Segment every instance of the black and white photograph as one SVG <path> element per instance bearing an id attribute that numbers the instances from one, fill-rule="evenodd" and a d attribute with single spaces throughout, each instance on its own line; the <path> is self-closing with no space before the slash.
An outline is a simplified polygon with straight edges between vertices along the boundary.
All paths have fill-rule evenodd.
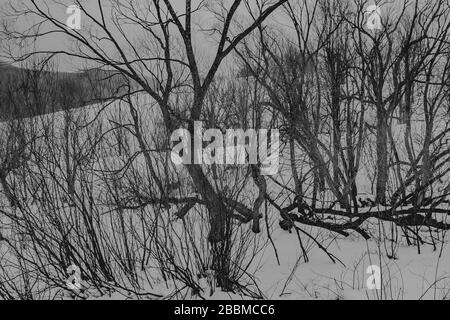
<path id="1" fill-rule="evenodd" d="M 0 306 L 5 300 L 126 301 L 173 303 L 165 315 L 174 319 L 231 318 L 241 315 L 275 318 L 283 302 L 323 300 L 450 300 L 450 51 L 450 0 L 0 0 Z"/>

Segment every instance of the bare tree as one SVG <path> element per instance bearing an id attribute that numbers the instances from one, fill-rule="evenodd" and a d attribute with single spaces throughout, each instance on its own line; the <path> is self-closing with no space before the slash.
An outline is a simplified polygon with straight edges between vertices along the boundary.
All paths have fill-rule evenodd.
<path id="1" fill-rule="evenodd" d="M 440 144 L 448 132 L 440 126 L 435 135 L 431 133 L 433 125 L 432 114 L 448 86 L 445 78 L 448 73 L 448 4 L 444 1 L 428 5 L 418 1 L 405 1 L 390 12 L 386 6 L 383 27 L 379 32 L 366 29 L 364 14 L 367 2 L 345 3 L 321 1 L 315 3 L 287 4 L 285 13 L 296 33 L 292 36 L 284 36 L 283 31 L 261 28 L 259 34 L 237 49 L 246 72 L 263 86 L 265 100 L 262 104 L 270 107 L 282 119 L 284 140 L 289 141 L 290 167 L 293 177 L 293 186 L 282 184 L 291 195 L 291 205 L 281 207 L 276 200 L 266 194 L 273 207 L 281 213 L 283 227 L 292 228 L 295 222 L 322 227 L 346 235 L 348 230 L 355 230 L 367 239 L 369 235 L 363 228 L 364 222 L 371 217 L 392 222 L 407 229 L 416 228 L 416 235 L 420 226 L 447 229 L 447 225 L 431 218 L 433 213 L 440 213 L 439 204 L 429 209 L 430 201 L 423 201 L 431 182 L 448 174 L 442 167 L 447 152 Z M 375 199 L 361 199 L 356 177 L 362 173 L 368 176 L 372 169 L 363 167 L 372 157 L 371 145 L 375 145 Z M 411 126 L 411 113 L 420 109 L 424 112 L 426 127 L 420 152 L 412 155 L 413 141 Z M 395 140 L 393 130 L 394 113 L 399 111 L 407 119 L 404 143 L 410 159 L 406 161 L 399 156 L 401 141 Z M 397 210 L 409 201 L 397 200 L 403 191 L 404 198 L 415 204 L 413 209 Z M 436 147 L 431 164 L 427 148 L 431 140 Z M 388 188 L 393 179 L 399 183 L 399 189 Z M 418 100 L 419 91 L 422 105 L 412 106 L 413 102 Z M 433 176 L 429 168 L 440 169 L 438 174 Z M 405 180 L 403 165 L 410 166 Z M 433 99 L 428 93 L 431 87 L 436 94 Z M 361 207 L 372 207 L 370 213 L 360 209 Z M 302 163 L 298 159 L 304 156 L 308 160 Z M 415 189 L 410 188 L 413 181 L 417 181 Z M 338 202 L 341 206 L 341 210 L 334 208 Z M 409 175 L 416 171 L 415 179 Z M 429 182 L 424 188 L 423 180 Z M 322 198 L 316 191 L 322 191 Z M 384 209 L 391 204 L 392 209 Z"/>
<path id="2" fill-rule="evenodd" d="M 263 1 L 257 3 L 257 9 L 251 1 L 234 0 L 229 2 L 221 1 L 213 4 L 202 1 L 187 1 L 183 7 L 170 0 L 159 1 L 155 0 L 138 3 L 113 0 L 108 3 L 113 13 L 110 18 L 105 18 L 106 5 L 99 3 L 98 9 L 100 13 L 98 17 L 93 13 L 80 1 L 76 2 L 82 12 L 85 21 L 93 25 L 92 29 L 71 30 L 48 11 L 46 5 L 38 0 L 30 3 L 11 4 L 11 14 L 29 16 L 36 26 L 46 25 L 51 31 L 41 32 L 39 28 L 31 28 L 27 33 L 20 33 L 10 29 L 3 30 L 12 39 L 25 40 L 31 37 L 39 38 L 53 34 L 62 34 L 76 42 L 77 50 L 37 51 L 18 59 L 26 59 L 33 55 L 45 54 L 64 55 L 115 70 L 138 85 L 130 90 L 129 95 L 141 91 L 151 96 L 161 112 L 165 130 L 171 132 L 181 127 L 187 127 L 193 136 L 194 122 L 201 120 L 207 94 L 220 66 L 239 43 L 255 30 L 276 10 L 287 0 Z M 244 217 L 253 216 L 252 211 L 241 204 L 229 207 L 229 199 L 225 199 L 213 186 L 200 165 L 187 165 L 187 170 L 203 201 L 196 202 L 206 207 L 210 215 L 210 226 L 209 241 L 220 247 L 226 238 L 227 217 L 235 212 Z M 196 31 L 204 32 L 217 38 L 217 44 L 213 51 L 212 64 L 205 70 L 199 66 L 198 44 L 193 40 Z M 171 202 L 163 183 L 150 157 L 146 156 L 146 162 L 160 202 L 167 204 Z M 142 154 L 147 155 L 149 148 L 141 134 L 142 125 L 135 116 L 135 132 Z M 141 44 L 129 41 L 128 32 L 124 26 L 129 23 L 135 26 L 135 31 L 143 35 Z M 214 23 L 201 26 L 194 26 L 193 20 L 198 12 L 206 12 Z M 183 90 L 188 93 L 185 97 L 187 102 L 182 110 L 175 110 L 174 103 L 176 96 Z M 237 14 L 241 11 L 250 16 L 257 12 L 256 18 L 246 25 L 237 21 Z M 108 43 L 107 47 L 96 40 L 100 38 L 104 39 L 103 43 Z M 225 280 L 218 279 L 226 290 Z M 216 270 L 226 278 L 226 272 Z M 220 256 L 220 249 L 214 250 Z M 132 107 L 129 111 L 134 114 Z"/>

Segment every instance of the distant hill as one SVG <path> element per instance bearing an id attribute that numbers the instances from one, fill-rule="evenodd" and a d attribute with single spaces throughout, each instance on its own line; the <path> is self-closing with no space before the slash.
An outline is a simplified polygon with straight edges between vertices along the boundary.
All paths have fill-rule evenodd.
<path id="1" fill-rule="evenodd" d="M 90 104 L 110 99 L 124 93 L 126 89 L 126 79 L 121 75 L 116 72 L 98 69 L 89 70 L 81 72 L 72 73 L 66 72 L 56 72 L 41 70 L 34 70 L 16 67 L 0 61 L 0 121 L 34 116 L 69 109 L 78 108 Z"/>

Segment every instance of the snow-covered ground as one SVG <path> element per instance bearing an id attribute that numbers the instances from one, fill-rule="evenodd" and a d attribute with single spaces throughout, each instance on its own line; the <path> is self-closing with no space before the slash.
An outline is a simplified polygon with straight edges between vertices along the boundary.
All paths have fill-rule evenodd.
<path id="1" fill-rule="evenodd" d="M 260 279 L 266 295 L 272 299 L 392 299 L 443 299 L 448 298 L 450 287 L 450 255 L 446 245 L 440 254 L 440 248 L 436 251 L 429 247 L 423 248 L 420 256 L 414 247 L 398 246 L 395 251 L 396 260 L 387 258 L 390 253 L 389 241 L 378 243 L 374 240 L 366 241 L 362 239 L 328 239 L 329 251 L 341 260 L 342 264 L 338 262 L 333 263 L 324 252 L 316 247 L 311 250 L 308 264 L 301 259 L 297 267 L 296 264 L 302 252 L 295 247 L 296 236 L 287 234 L 278 234 L 276 240 L 281 260 L 281 267 L 273 263 L 274 259 L 268 255 Z M 369 289 L 367 284 L 370 276 L 367 269 L 372 265 L 379 266 L 381 271 L 381 290 Z"/>
<path id="2" fill-rule="evenodd" d="M 385 247 L 386 243 L 373 240 L 366 241 L 359 238 L 329 238 L 323 243 L 336 259 L 335 263 L 320 249 L 310 243 L 308 254 L 309 261 L 305 263 L 296 235 L 277 230 L 273 235 L 280 262 L 279 266 L 272 247 L 269 243 L 259 257 L 254 267 L 256 280 L 263 297 L 272 300 L 309 300 L 313 299 L 336 300 L 396 300 L 411 299 L 436 300 L 449 299 L 450 291 L 450 253 L 446 244 L 435 251 L 430 247 L 424 247 L 418 255 L 417 248 L 400 245 L 395 248 L 395 259 L 388 258 L 390 248 Z M 204 293 L 201 297 L 193 295 L 188 291 L 184 292 L 182 298 L 221 300 L 235 299 L 242 300 L 250 297 L 223 291 L 219 288 L 213 287 L 213 294 L 209 295 L 211 286 L 202 278 Z M 381 273 L 381 289 L 371 289 L 367 286 L 370 281 L 369 266 L 379 266 Z M 153 288 L 152 292 L 168 297 L 172 296 L 173 290 L 161 281 L 161 285 Z M 127 295 L 119 292 L 115 292 L 95 299 L 128 299 Z"/>
<path id="3" fill-rule="evenodd" d="M 269 209 L 269 223 L 274 246 L 267 239 L 267 230 L 259 235 L 249 235 L 259 252 L 255 254 L 252 264 L 248 271 L 254 278 L 256 284 L 249 284 L 254 290 L 258 290 L 261 296 L 268 299 L 447 299 L 450 289 L 450 254 L 447 244 L 437 244 L 435 252 L 432 245 L 417 247 L 407 246 L 402 234 L 398 231 L 398 241 L 391 241 L 391 224 L 369 221 L 372 238 L 367 241 L 352 233 L 348 238 L 339 237 L 326 231 L 304 226 L 298 226 L 318 239 L 335 261 L 334 261 L 308 237 L 302 234 L 300 239 L 308 254 L 307 263 L 300 246 L 298 235 L 281 230 L 278 226 L 279 217 Z M 87 126 L 77 128 L 80 141 L 87 142 L 89 137 L 82 134 L 90 128 L 104 132 L 118 123 L 131 123 L 128 107 L 124 104 L 115 103 L 102 110 L 102 106 L 92 106 L 74 111 L 72 116 L 79 119 Z M 155 129 L 159 120 L 158 112 L 151 100 L 141 95 L 136 102 L 140 109 L 142 127 L 150 145 L 158 138 Z M 175 288 L 171 283 L 163 280 L 158 272 L 152 272 L 159 265 L 150 259 L 143 279 L 149 274 L 153 277 L 146 287 L 141 288 L 142 292 L 151 292 L 163 298 L 173 297 Z M 93 172 L 106 168 L 111 171 L 124 165 L 127 161 L 118 156 L 113 134 L 109 133 L 103 139 L 105 144 L 111 143 L 109 149 L 112 153 L 104 155 L 103 160 L 92 167 Z M 102 180 L 97 177 L 91 181 L 96 187 L 98 199 L 102 204 L 97 207 L 99 217 L 98 226 L 107 228 L 115 220 L 103 196 Z M 166 170 L 184 186 L 184 196 L 191 196 L 192 189 L 184 179 L 186 175 L 182 168 L 172 167 L 164 167 L 164 161 L 155 161 L 154 166 L 162 171 Z M 204 290 L 202 297 L 208 299 L 238 299 L 249 298 L 236 294 L 226 293 L 215 287 L 211 296 L 208 282 L 204 278 L 199 280 Z M 372 169 L 367 163 L 358 176 L 358 186 L 361 193 L 372 195 L 371 184 L 367 177 Z M 108 293 L 91 292 L 89 299 L 128 299 L 131 295 L 117 288 Z M 371 275 L 367 271 L 370 266 L 379 266 L 381 273 L 381 288 L 373 290 L 368 288 L 368 280 Z M 63 111 L 38 118 L 41 122 L 53 121 L 62 125 L 65 116 Z M 146 171 L 142 154 L 135 157 L 131 167 L 138 171 Z M 126 210 L 122 213 L 126 216 L 128 223 L 139 220 L 139 211 Z M 190 299 L 199 299 L 200 297 L 184 289 L 177 294 Z M 0 241 L 0 250 L 3 261 L 12 261 L 7 255 L 4 243 Z M 182 233 L 183 225 L 178 221 L 171 221 L 171 228 Z M 394 136 L 401 141 L 403 127 L 395 126 Z M 275 194 L 282 192 L 276 184 L 270 183 L 270 193 Z M 168 155 L 160 152 L 150 152 L 154 160 Z M 244 188 L 244 193 L 255 193 L 255 186 L 249 185 Z M 72 210 L 66 205 L 58 210 L 71 216 Z M 55 136 L 63 136 L 63 126 L 56 126 Z M 49 165 L 48 169 L 53 168 L 56 173 L 61 173 L 65 166 L 53 167 Z M 137 148 L 136 139 L 129 139 L 130 148 Z M 247 205 L 251 205 L 251 197 L 244 197 L 243 201 L 250 199 Z M 131 233 L 125 237 L 142 237 Z M 114 231 L 106 229 L 105 233 L 111 235 Z M 442 233 L 439 238 L 447 239 L 446 234 Z M 288 181 L 288 177 L 280 176 L 276 177 Z M 39 207 L 31 203 L 37 212 Z M 37 121 L 36 117 L 26 121 Z M 3 122 L 2 129 L 7 125 Z M 135 255 L 139 256 L 141 249 Z"/>

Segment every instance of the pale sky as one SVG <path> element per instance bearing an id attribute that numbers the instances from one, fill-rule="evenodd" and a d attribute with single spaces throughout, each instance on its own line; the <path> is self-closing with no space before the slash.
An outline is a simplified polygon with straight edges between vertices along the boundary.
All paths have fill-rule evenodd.
<path id="1" fill-rule="evenodd" d="M 197 32 L 193 34 L 193 39 L 197 56 L 200 60 L 199 65 L 209 65 L 205 61 L 210 61 L 216 50 L 217 42 L 217 38 L 210 37 L 207 32 Z M 33 45 L 35 46 L 32 50 L 66 50 L 74 45 L 73 41 L 69 40 L 67 36 L 62 34 L 53 34 L 49 36 L 42 37 Z M 61 22 L 65 22 L 69 16 L 66 12 L 68 6 L 75 2 L 69 0 L 51 1 L 38 0 L 39 3 L 47 5 L 49 12 Z M 205 9 L 193 16 L 193 28 L 198 30 L 200 25 L 203 28 L 212 27 L 214 22 L 213 15 Z M 33 24 L 33 19 L 29 16 L 25 17 L 18 17 L 17 20 L 11 18 L 7 19 L 17 29 L 24 30 Z M 81 65 L 73 58 L 61 58 L 59 59 L 60 65 L 60 70 L 75 70 Z M 125 28 L 127 35 L 127 39 L 133 42 L 139 42 L 138 37 L 143 36 L 139 33 L 143 30 L 134 26 L 128 26 Z M 87 1 L 81 1 L 91 15 L 92 14 L 96 19 L 101 17 L 97 1 Z M 250 21 L 244 5 L 243 4 L 237 12 L 235 21 L 243 22 L 249 25 Z M 82 27 L 81 32 L 88 30 L 92 20 L 87 17 L 82 15 L 81 23 Z M 111 16 L 108 11 L 108 5 L 109 1 L 102 1 L 104 8 L 105 17 L 107 24 L 111 24 Z M 5 13 L 4 6 L 12 0 L 0 0 L 0 18 L 5 20 Z M 173 1 L 175 9 L 180 12 L 184 11 L 184 1 Z M 32 6 L 28 0 L 13 0 L 12 3 L 17 6 L 22 2 Z M 119 35 L 116 29 L 112 28 L 112 33 L 115 37 Z M 46 24 L 42 30 L 49 30 L 50 25 Z M 103 41 L 102 46 L 107 52 L 107 46 L 105 47 Z M 229 8 L 229 0 L 226 0 L 227 8 Z M 146 1 L 137 1 L 142 5 Z M 209 0 L 205 2 L 213 2 L 213 0 Z M 193 1 L 194 5 L 199 1 Z M 272 19 L 271 24 L 276 22 Z M 118 39 L 124 42 L 125 39 Z"/>
<path id="2" fill-rule="evenodd" d="M 209 66 L 216 49 L 217 43 L 217 38 L 210 37 L 206 31 L 204 32 L 196 32 L 193 37 L 194 45 L 197 56 L 198 62 L 200 66 Z M 52 35 L 40 38 L 30 50 L 66 50 L 75 44 L 65 35 L 52 34 Z M 36 0 L 41 4 L 42 8 L 48 7 L 49 12 L 60 21 L 65 23 L 69 16 L 66 12 L 68 6 L 74 4 L 73 0 Z M 203 28 L 211 28 L 216 21 L 211 13 L 206 10 L 203 10 L 193 16 L 193 29 L 198 31 L 200 26 Z M 276 26 L 288 35 L 290 28 L 281 9 L 265 22 Z M 124 28 L 127 35 L 127 40 L 141 44 L 141 37 L 145 34 L 143 29 L 130 25 Z M 60 71 L 70 71 L 78 69 L 81 66 L 79 61 L 73 58 L 62 58 L 58 59 Z M 6 19 L 14 28 L 24 30 L 33 24 L 33 19 L 29 16 L 23 16 L 16 19 Z M 100 12 L 98 6 L 98 2 L 93 0 L 81 0 L 84 7 L 96 18 L 100 18 Z M 10 2 L 17 6 L 24 2 L 31 7 L 32 3 L 28 0 L 0 0 L 0 20 L 5 19 L 5 10 L 1 7 Z M 242 22 L 247 26 L 250 22 L 249 16 L 244 4 L 240 8 L 237 12 L 235 22 Z M 108 9 L 111 2 L 103 0 L 102 2 L 104 9 L 106 24 L 111 26 L 111 16 Z M 82 26 L 82 33 L 87 31 L 92 23 L 92 20 L 82 14 L 81 24 Z M 184 0 L 174 0 L 171 1 L 178 12 L 184 12 Z M 131 1 L 140 5 L 146 3 L 146 0 L 115 0 L 123 3 L 127 3 Z M 125 39 L 121 39 L 116 29 L 111 28 L 111 33 L 118 38 L 118 42 L 126 44 Z M 101 41 L 101 46 L 107 53 L 110 48 L 105 41 Z M 233 60 L 230 57 L 224 64 L 224 68 L 232 65 Z M 216 7 L 219 1 L 215 0 L 207 0 L 203 2 L 212 4 Z M 295 0 L 290 3 L 300 3 L 313 0 Z M 224 0 L 228 9 L 232 0 Z M 42 30 L 49 30 L 49 23 L 43 26 Z M 201 0 L 193 0 L 193 8 L 197 3 Z M 366 4 L 374 4 L 370 0 Z M 147 57 L 151 56 L 151 53 L 146 53 Z M 145 10 L 142 10 L 142 14 L 145 14 Z M 256 3 L 256 0 L 250 3 Z"/>

